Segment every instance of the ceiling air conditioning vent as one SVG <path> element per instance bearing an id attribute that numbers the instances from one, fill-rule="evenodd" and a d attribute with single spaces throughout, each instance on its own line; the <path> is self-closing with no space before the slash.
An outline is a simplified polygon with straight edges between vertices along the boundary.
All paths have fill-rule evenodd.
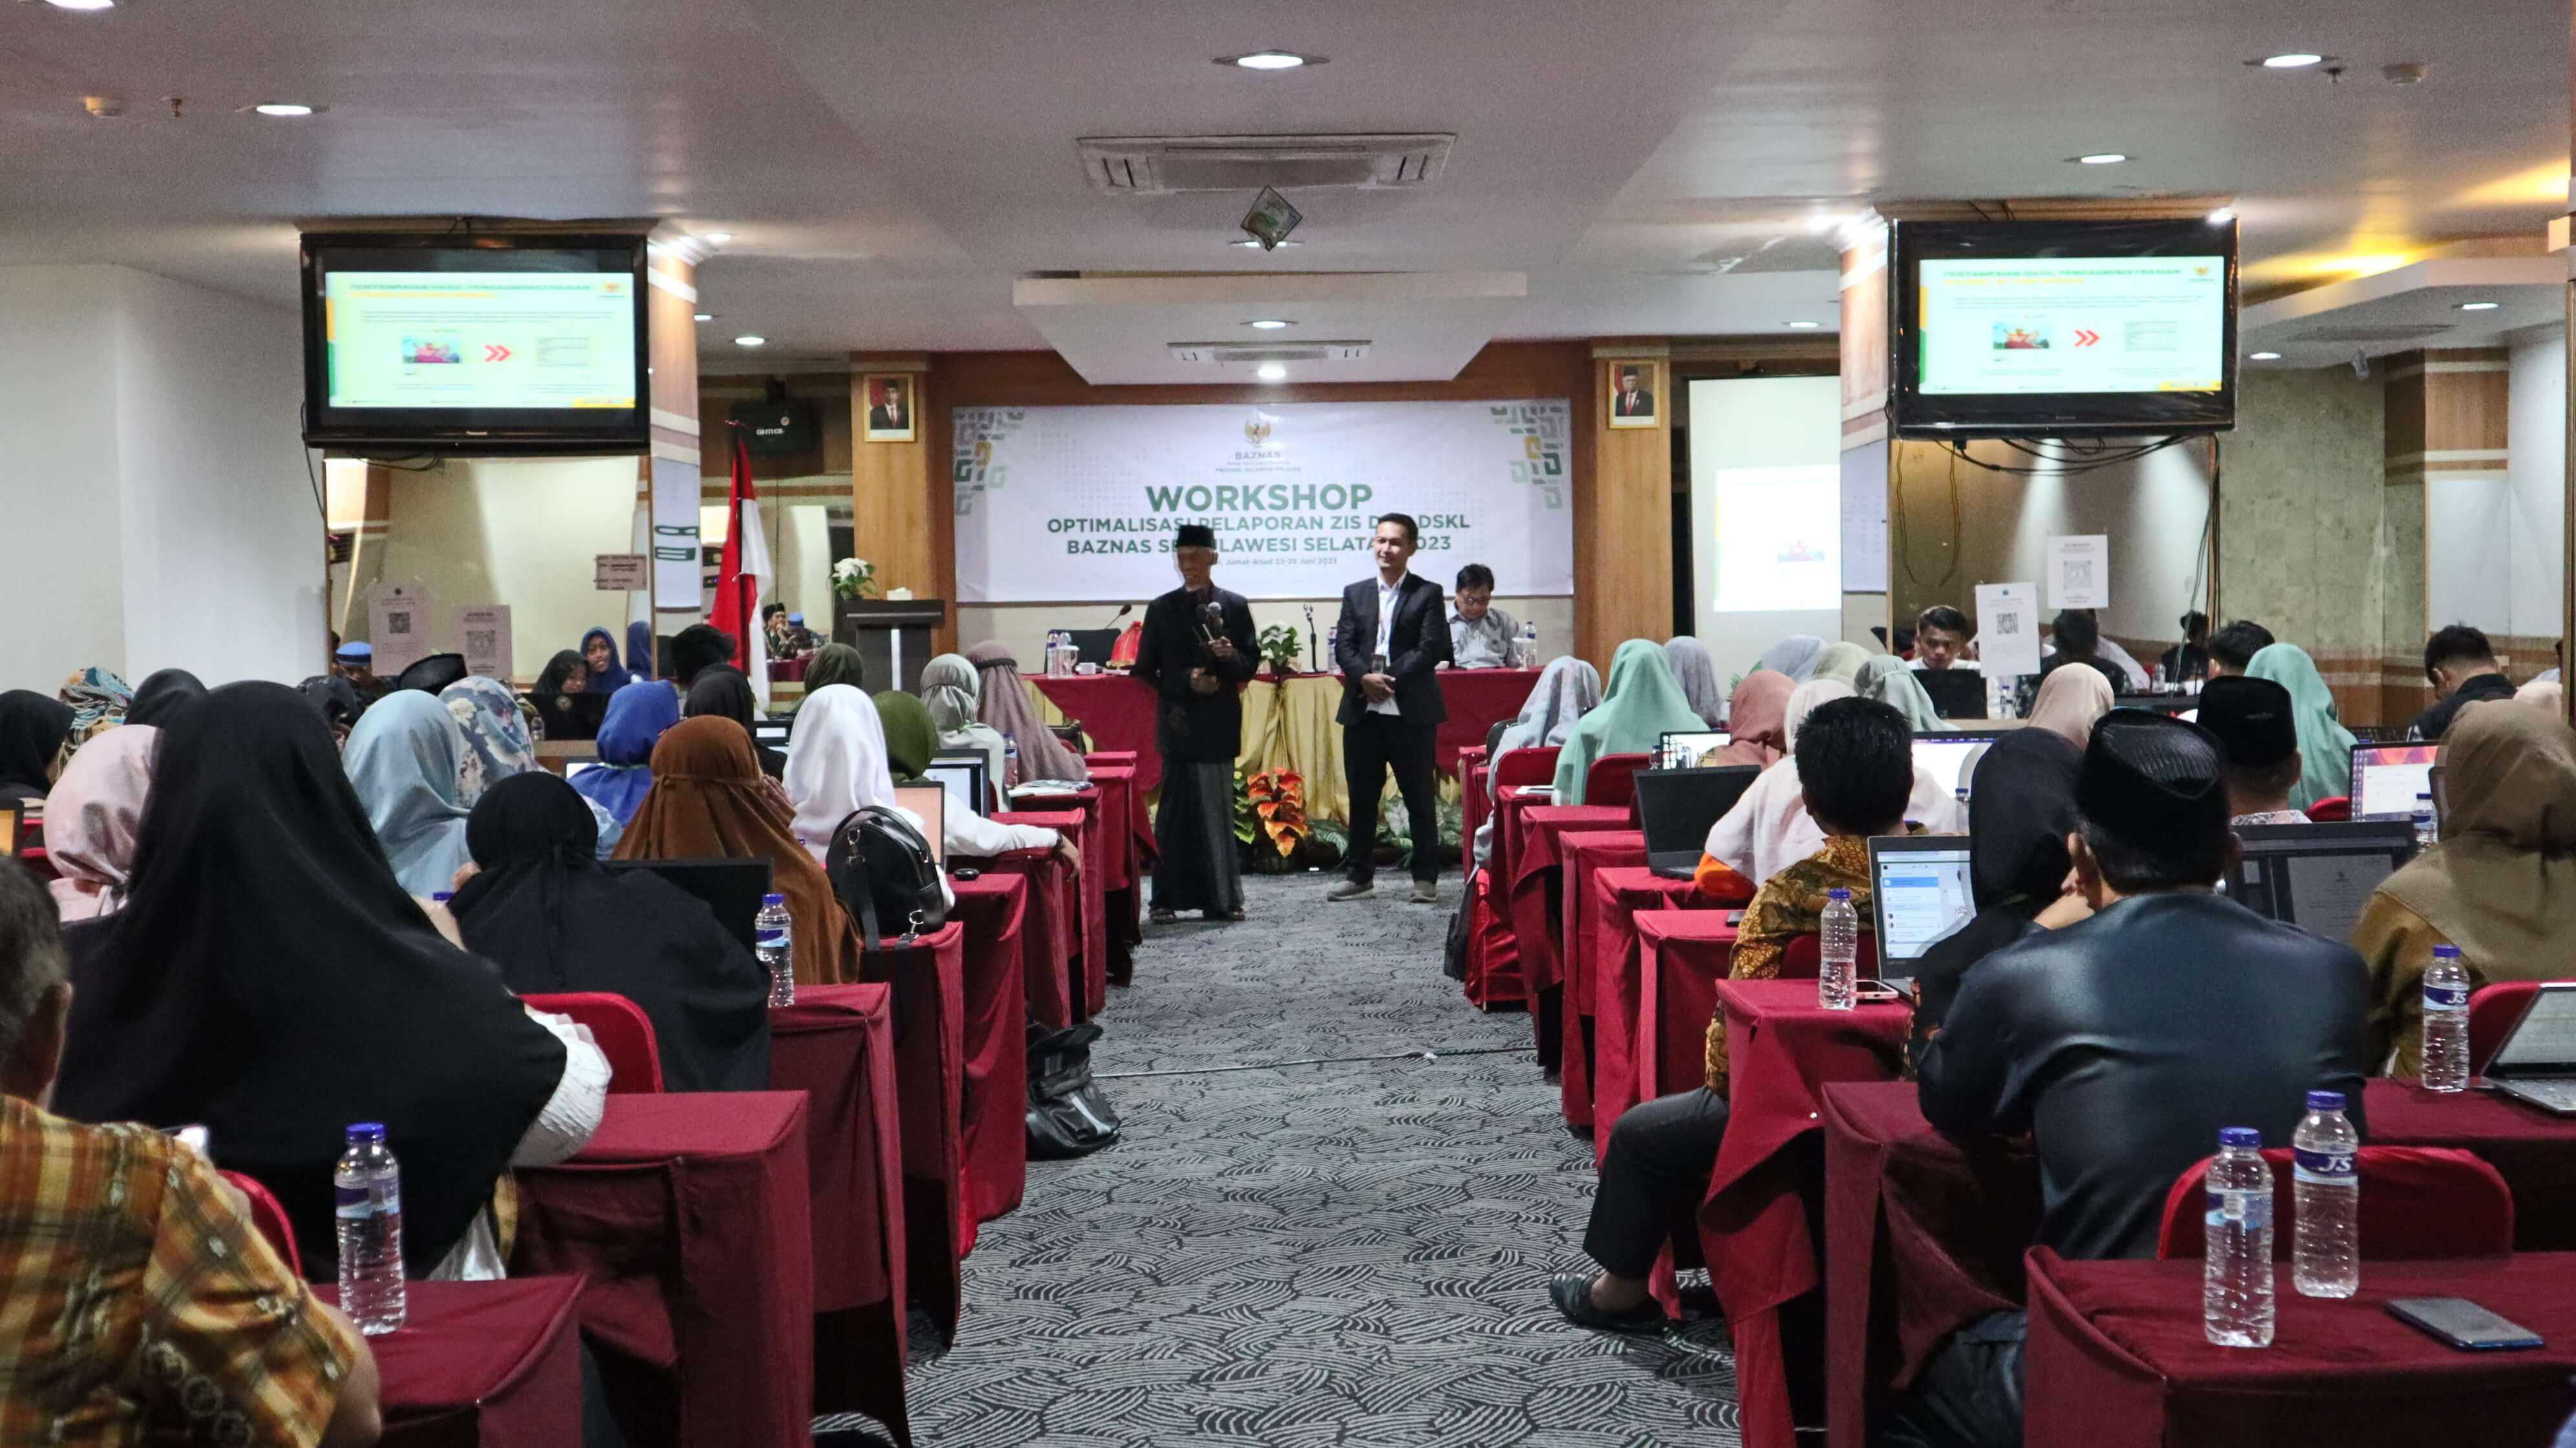
<path id="1" fill-rule="evenodd" d="M 1267 185 L 1285 191 L 1327 188 L 1412 189 L 1436 181 L 1456 137 L 1450 134 L 1413 134 L 1082 138 L 1078 143 L 1085 170 L 1096 189 L 1108 194 L 1147 195 L 1204 192 L 1255 192 Z"/>
<path id="2" fill-rule="evenodd" d="M 1284 344 L 1221 342 L 1177 342 L 1169 344 L 1170 357 L 1176 362 L 1250 364 L 1358 360 L 1366 358 L 1371 344 L 1365 340 Z"/>
<path id="3" fill-rule="evenodd" d="M 2289 340 L 2301 343 L 2339 343 L 2360 344 L 2410 341 L 2441 335 L 2453 329 L 2449 323 L 2424 324 L 2388 323 L 2321 327 L 2297 334 Z"/>

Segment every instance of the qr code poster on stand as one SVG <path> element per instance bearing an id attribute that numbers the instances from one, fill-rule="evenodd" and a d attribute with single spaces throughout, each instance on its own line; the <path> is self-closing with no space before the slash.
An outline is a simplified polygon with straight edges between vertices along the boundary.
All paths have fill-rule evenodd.
<path id="1" fill-rule="evenodd" d="M 391 679 L 418 660 L 438 651 L 431 622 L 437 617 L 431 589 L 415 581 L 377 584 L 369 595 L 368 624 L 372 655 L 370 668 L 378 677 Z"/>
<path id="2" fill-rule="evenodd" d="M 2036 618 L 2036 585 L 2024 582 L 1976 586 L 1978 663 L 1987 676 L 2015 677 L 2040 672 L 2040 657 Z"/>
<path id="3" fill-rule="evenodd" d="M 2111 603 L 2107 535 L 2067 535 L 2048 538 L 2049 605 L 2057 610 L 2107 608 Z"/>

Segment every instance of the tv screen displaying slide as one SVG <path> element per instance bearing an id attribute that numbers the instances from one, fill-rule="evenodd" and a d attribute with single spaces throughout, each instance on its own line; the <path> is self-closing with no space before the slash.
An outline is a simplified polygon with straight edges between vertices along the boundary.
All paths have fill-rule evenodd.
<path id="1" fill-rule="evenodd" d="M 1900 223 L 1895 230 L 1892 341 L 1898 432 L 1917 437 L 2133 435 L 2230 429 L 2234 419 L 2236 268 L 2235 224 L 2191 219 L 2175 221 L 1972 223 Z"/>
<path id="2" fill-rule="evenodd" d="M 304 238 L 307 441 L 316 446 L 380 452 L 472 454 L 641 451 L 650 444 L 644 248 L 640 238 L 527 236 L 471 238 L 352 235 Z"/>

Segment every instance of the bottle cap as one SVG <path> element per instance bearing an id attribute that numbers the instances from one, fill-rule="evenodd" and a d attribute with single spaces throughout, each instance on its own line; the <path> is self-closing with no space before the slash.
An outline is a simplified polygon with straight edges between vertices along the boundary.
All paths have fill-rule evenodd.
<path id="1" fill-rule="evenodd" d="M 370 1141 L 381 1141 L 385 1134 L 385 1128 L 380 1122 L 351 1123 L 346 1129 L 346 1139 L 351 1142 Z"/>
<path id="2" fill-rule="evenodd" d="M 455 892 L 449 891 L 433 891 L 431 897 L 433 903 L 440 903 L 452 900 Z"/>
<path id="3" fill-rule="evenodd" d="M 1829 900 L 1847 902 L 1851 899 L 1851 892 L 1846 888 L 1835 887 L 1828 890 Z"/>
<path id="4" fill-rule="evenodd" d="M 785 902 L 784 894 L 774 893 L 768 893 L 763 896 L 763 906 L 783 906 Z"/>
<path id="5" fill-rule="evenodd" d="M 2343 1111 L 2346 1107 L 2346 1099 L 2343 1093 L 2334 1091 L 2312 1090 L 2306 1094 L 2306 1105 L 2311 1112 Z"/>
<path id="6" fill-rule="evenodd" d="M 2261 1135 L 2258 1129 L 2247 1127 L 2223 1127 L 2218 1135 L 2221 1147 L 2237 1147 L 2258 1149 L 2262 1146 Z"/>
<path id="7" fill-rule="evenodd" d="M 2433 947 L 2433 954 L 2436 959 L 2456 960 L 2460 958 L 2461 953 L 2457 945 L 2441 944 Z"/>

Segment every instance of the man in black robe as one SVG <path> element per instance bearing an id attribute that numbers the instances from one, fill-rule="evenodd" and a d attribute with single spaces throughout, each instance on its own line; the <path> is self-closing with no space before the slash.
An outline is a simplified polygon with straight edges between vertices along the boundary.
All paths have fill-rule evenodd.
<path id="1" fill-rule="evenodd" d="M 1257 644 L 1247 601 L 1212 584 L 1211 575 L 1217 556 L 1215 535 L 1208 525 L 1181 525 L 1172 551 L 1183 585 L 1156 598 L 1146 609 L 1134 676 L 1157 693 L 1156 739 L 1164 765 L 1155 829 L 1159 861 L 1155 873 L 1152 919 L 1167 924 L 1182 909 L 1200 909 L 1209 920 L 1243 918 L 1238 847 L 1234 833 L 1234 766 L 1241 749 L 1241 688 L 1256 668 Z"/>

